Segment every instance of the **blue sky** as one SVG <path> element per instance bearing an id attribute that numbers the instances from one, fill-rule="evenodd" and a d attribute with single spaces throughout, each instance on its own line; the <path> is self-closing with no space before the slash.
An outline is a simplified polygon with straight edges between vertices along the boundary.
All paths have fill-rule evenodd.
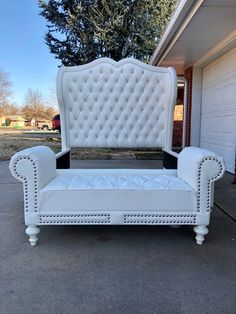
<path id="1" fill-rule="evenodd" d="M 44 35 L 46 31 L 46 22 L 43 17 L 39 16 L 39 10 L 36 0 L 0 0 L 0 68 L 10 73 L 10 78 L 13 84 L 14 100 L 19 105 L 23 104 L 25 94 L 29 88 L 37 89 L 41 91 L 46 98 L 52 89 L 60 61 L 55 59 L 54 55 L 49 52 L 49 49 L 44 42 Z"/>

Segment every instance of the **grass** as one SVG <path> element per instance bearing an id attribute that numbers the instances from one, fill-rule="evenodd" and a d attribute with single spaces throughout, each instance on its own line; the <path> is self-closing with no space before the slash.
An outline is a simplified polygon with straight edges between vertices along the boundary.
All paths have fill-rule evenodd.
<path id="1" fill-rule="evenodd" d="M 33 132 L 24 133 L 22 130 L 18 130 L 10 131 L 6 132 L 0 129 L 0 161 L 8 160 L 17 152 L 26 148 L 33 147 L 39 145 L 44 145 L 48 146 L 56 153 L 61 152 L 61 144 L 60 135 L 55 133 L 39 132 L 41 133 Z M 147 159 L 162 159 L 162 153 L 160 150 L 150 149 L 102 149 L 98 148 L 96 149 L 78 148 L 76 149 L 72 149 L 72 159 L 117 159 L 115 158 L 122 159 L 122 156 L 129 156 L 129 158 L 134 158 L 142 160 Z"/>
<path id="2" fill-rule="evenodd" d="M 54 140 L 49 140 L 46 138 L 33 138 L 24 136 L 12 135 L 5 134 L 4 136 L 0 135 L 0 160 L 6 160 L 10 159 L 12 155 L 21 150 L 38 145 L 45 145 L 50 147 L 53 151 L 57 153 L 61 150 L 61 147 L 60 142 L 52 141 Z"/>

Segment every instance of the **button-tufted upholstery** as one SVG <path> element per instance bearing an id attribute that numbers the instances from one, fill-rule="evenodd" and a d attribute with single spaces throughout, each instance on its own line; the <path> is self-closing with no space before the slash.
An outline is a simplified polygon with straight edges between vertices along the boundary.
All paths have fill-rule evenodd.
<path id="1" fill-rule="evenodd" d="M 56 156 L 49 148 L 43 146 L 27 149 L 17 153 L 11 158 L 10 169 L 13 176 L 24 184 L 25 222 L 28 226 L 26 230 L 31 245 L 36 245 L 39 231 L 38 225 L 71 224 L 124 224 L 195 225 L 196 242 L 201 245 L 207 232 L 210 219 L 213 182 L 219 179 L 224 173 L 224 162 L 220 157 L 209 151 L 192 147 L 185 148 L 179 155 L 175 154 L 178 159 L 178 170 L 116 169 L 56 169 L 56 159 L 69 154 L 71 147 L 164 147 L 167 153 L 172 144 L 173 114 L 176 92 L 176 76 L 173 70 L 153 67 L 132 59 L 126 59 L 117 63 L 109 59 L 100 59 L 89 64 L 77 67 L 60 68 L 57 79 L 57 90 L 61 116 L 62 146 L 63 151 Z"/>
<path id="2" fill-rule="evenodd" d="M 58 175 L 41 189 L 40 196 L 39 210 L 42 214 L 46 212 L 50 213 L 56 209 L 58 213 L 64 213 L 65 208 L 68 208 L 75 213 L 79 212 L 88 213 L 92 210 L 99 213 L 106 211 L 111 212 L 124 212 L 131 211 L 142 212 L 147 209 L 155 213 L 158 206 L 160 212 L 168 211 L 174 207 L 177 212 L 194 212 L 193 209 L 197 201 L 197 195 L 196 191 L 183 181 L 174 175 L 175 172 L 171 170 L 157 170 L 135 169 L 131 170 L 127 169 L 103 169 L 99 170 L 93 169 L 75 169 L 67 170 L 58 170 Z M 121 223 L 116 218 L 112 223 Z"/>
<path id="3" fill-rule="evenodd" d="M 176 93 L 176 76 L 174 70 L 170 68 L 159 68 L 148 65 L 133 59 L 125 59 L 117 63 L 111 59 L 103 58 L 85 65 L 73 67 L 63 67 L 59 70 L 57 80 L 57 92 L 61 115 L 62 141 L 63 149 L 74 147 L 158 147 L 171 148 L 172 136 L 173 115 Z"/>

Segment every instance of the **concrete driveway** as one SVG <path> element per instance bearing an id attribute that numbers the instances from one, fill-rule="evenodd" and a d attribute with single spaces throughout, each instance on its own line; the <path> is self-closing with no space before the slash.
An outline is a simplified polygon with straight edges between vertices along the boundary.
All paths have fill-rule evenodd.
<path id="1" fill-rule="evenodd" d="M 236 210 L 232 207 L 236 204 L 235 187 L 230 184 L 231 176 L 225 175 L 225 184 L 219 183 L 216 189 L 216 199 L 230 214 L 225 213 L 215 206 L 213 213 L 208 235 L 203 246 L 195 245 L 194 233 L 191 227 L 175 229 L 165 226 L 42 226 L 38 245 L 34 248 L 30 246 L 25 231 L 23 212 L 23 201 L 22 186 L 11 177 L 8 171 L 8 162 L 0 162 L 0 200 L 1 204 L 0 223 L 0 314 L 22 313 L 26 314 L 39 313 L 119 314 L 180 313 L 188 314 L 195 313 L 220 313 L 236 314 L 236 223 L 232 217 Z M 160 162 L 142 161 L 112 161 L 73 162 L 73 166 L 110 167 L 117 166 L 154 167 Z"/>

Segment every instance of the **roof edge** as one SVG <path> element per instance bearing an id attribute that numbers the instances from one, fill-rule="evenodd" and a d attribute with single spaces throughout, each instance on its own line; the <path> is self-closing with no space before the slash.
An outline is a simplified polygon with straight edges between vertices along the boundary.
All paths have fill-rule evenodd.
<path id="1" fill-rule="evenodd" d="M 178 37 L 179 37 L 197 10 L 201 5 L 204 0 L 181 0 L 177 8 L 169 22 L 169 23 L 163 35 L 152 56 L 150 62 L 151 65 L 156 65 L 158 64 L 165 53 L 169 45 L 173 40 L 177 33 Z M 185 24 L 186 24 L 184 27 L 180 27 L 184 25 Z"/>

